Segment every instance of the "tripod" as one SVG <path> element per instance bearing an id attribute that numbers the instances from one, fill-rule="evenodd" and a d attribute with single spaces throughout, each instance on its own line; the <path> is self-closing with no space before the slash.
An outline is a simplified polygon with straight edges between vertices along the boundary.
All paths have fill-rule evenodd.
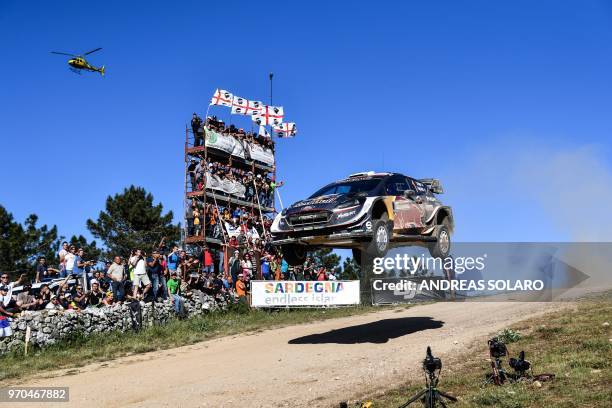
<path id="1" fill-rule="evenodd" d="M 449 401 L 456 402 L 457 398 L 442 391 L 437 388 L 441 366 L 440 367 L 430 371 L 429 368 L 423 367 L 426 374 L 426 388 L 415 395 L 398 408 L 404 408 L 416 401 L 420 398 L 425 408 L 434 408 L 439 405 L 443 408 L 447 407 L 443 399 L 448 399 Z"/>

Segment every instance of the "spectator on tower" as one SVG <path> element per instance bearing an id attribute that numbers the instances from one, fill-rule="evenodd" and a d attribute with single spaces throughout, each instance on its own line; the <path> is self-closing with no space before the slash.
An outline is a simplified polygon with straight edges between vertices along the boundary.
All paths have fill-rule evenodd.
<path id="1" fill-rule="evenodd" d="M 243 273 L 242 273 L 238 275 L 238 280 L 236 283 L 236 294 L 239 299 L 241 298 L 245 298 L 246 296 L 246 287 L 245 278 Z"/>
<path id="2" fill-rule="evenodd" d="M 211 273 L 214 272 L 214 266 L 213 257 L 207 246 L 203 246 L 203 272 L 207 273 Z"/>
<path id="3" fill-rule="evenodd" d="M 191 191 L 196 191 L 197 180 L 196 175 L 196 169 L 197 165 L 196 160 L 192 159 L 189 164 L 187 168 L 187 170 L 191 186 Z"/>
<path id="4" fill-rule="evenodd" d="M 203 134 L 201 129 L 202 121 L 200 117 L 195 113 L 194 112 L 192 118 L 191 123 L 192 131 L 194 135 L 194 146 L 197 147 L 203 145 Z"/>
<path id="5" fill-rule="evenodd" d="M 195 236 L 199 236 L 201 231 L 201 215 L 199 210 L 196 206 L 192 211 L 193 219 L 193 232 Z"/>

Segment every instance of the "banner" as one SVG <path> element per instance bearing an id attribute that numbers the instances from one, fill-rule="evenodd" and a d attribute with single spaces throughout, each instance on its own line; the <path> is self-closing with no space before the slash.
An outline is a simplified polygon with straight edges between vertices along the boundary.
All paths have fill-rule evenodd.
<path id="1" fill-rule="evenodd" d="M 244 185 L 236 181 L 232 181 L 228 179 L 222 179 L 217 175 L 210 175 L 210 173 L 206 179 L 206 188 L 215 190 L 219 190 L 231 195 L 233 195 L 240 198 L 244 198 L 246 189 Z"/>
<path id="2" fill-rule="evenodd" d="M 222 134 L 207 128 L 206 131 L 206 139 L 205 143 L 208 148 L 213 148 L 224 151 L 230 154 L 245 159 L 245 154 L 244 147 L 241 142 L 235 139 L 234 137 L 225 135 Z"/>
<path id="3" fill-rule="evenodd" d="M 234 227 L 230 224 L 229 223 L 224 221 L 225 230 L 230 238 L 239 236 L 241 232 L 239 227 Z"/>
<path id="4" fill-rule="evenodd" d="M 355 305 L 360 303 L 360 283 L 357 279 L 356 281 L 251 281 L 251 306 L 256 307 L 279 307 L 312 306 L 349 305 Z"/>
<path id="5" fill-rule="evenodd" d="M 274 166 L 274 155 L 271 149 L 265 148 L 259 145 L 251 144 L 247 144 L 247 151 L 248 155 L 251 160 L 256 160 L 266 164 L 270 166 Z"/>

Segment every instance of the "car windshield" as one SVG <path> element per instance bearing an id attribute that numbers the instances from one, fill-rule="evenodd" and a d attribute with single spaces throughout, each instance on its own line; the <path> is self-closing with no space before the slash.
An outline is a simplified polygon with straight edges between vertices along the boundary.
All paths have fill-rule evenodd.
<path id="1" fill-rule="evenodd" d="M 313 198 L 326 195 L 335 194 L 346 194 L 369 193 L 376 189 L 376 187 L 380 184 L 381 178 L 368 178 L 370 179 L 365 179 L 346 181 L 340 181 L 324 187 L 313 194 L 308 198 Z"/>

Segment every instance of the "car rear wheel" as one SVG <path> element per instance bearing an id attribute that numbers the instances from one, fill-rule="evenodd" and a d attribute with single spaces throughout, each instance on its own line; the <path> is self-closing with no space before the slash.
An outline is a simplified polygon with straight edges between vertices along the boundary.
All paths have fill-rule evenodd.
<path id="1" fill-rule="evenodd" d="M 372 238 L 366 249 L 367 255 L 374 257 L 381 257 L 385 256 L 389 247 L 391 232 L 389 226 L 387 214 L 383 214 L 380 219 L 373 221 L 372 232 Z"/>
<path id="2" fill-rule="evenodd" d="M 307 248 L 305 245 L 293 244 L 290 244 L 281 246 L 283 257 L 290 266 L 299 266 L 303 265 L 306 259 L 307 253 Z"/>
<path id="3" fill-rule="evenodd" d="M 442 223 L 443 224 L 437 226 L 435 230 L 434 235 L 436 237 L 436 241 L 429 245 L 429 251 L 431 256 L 435 258 L 445 258 L 449 256 L 451 244 L 450 236 L 450 232 L 446 218 Z"/>

